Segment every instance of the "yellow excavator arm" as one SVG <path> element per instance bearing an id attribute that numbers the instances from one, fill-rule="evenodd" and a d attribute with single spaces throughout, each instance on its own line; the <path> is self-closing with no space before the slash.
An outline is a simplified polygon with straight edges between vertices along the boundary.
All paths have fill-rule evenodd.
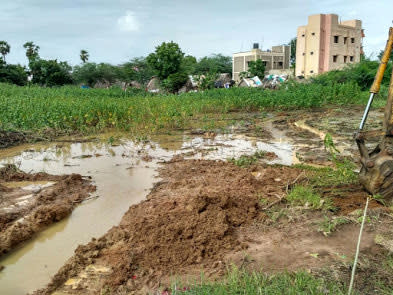
<path id="1" fill-rule="evenodd" d="M 359 175 L 359 179 L 361 183 L 371 194 L 383 196 L 386 202 L 393 203 L 393 114 L 393 71 L 389 87 L 389 92 L 387 102 L 385 109 L 385 113 L 382 131 L 362 132 L 375 95 L 379 92 L 386 68 L 392 53 L 393 45 L 393 27 L 389 31 L 389 36 L 384 53 L 381 60 L 374 82 L 370 90 L 370 97 L 364 113 L 357 133 L 355 137 L 360 153 L 362 167 Z M 382 136 L 381 141 L 373 151 L 369 152 L 365 144 L 365 139 L 377 136 Z"/>

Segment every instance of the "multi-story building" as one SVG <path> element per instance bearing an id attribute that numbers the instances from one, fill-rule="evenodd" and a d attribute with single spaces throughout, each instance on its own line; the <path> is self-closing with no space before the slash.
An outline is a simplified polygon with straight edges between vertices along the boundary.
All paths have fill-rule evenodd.
<path id="1" fill-rule="evenodd" d="M 256 61 L 257 59 L 261 59 L 265 66 L 265 71 L 274 70 L 288 70 L 290 66 L 290 46 L 285 45 L 279 46 L 273 46 L 271 50 L 263 51 L 259 48 L 259 44 L 255 42 L 253 48 L 251 51 L 236 53 L 233 54 L 233 68 L 232 79 L 236 81 L 240 80 L 239 76 L 241 72 L 247 72 L 249 68 L 248 65 L 250 61 Z"/>
<path id="2" fill-rule="evenodd" d="M 328 71 L 342 68 L 346 65 L 352 63 L 356 63 L 360 61 L 361 54 L 363 54 L 362 47 L 362 39 L 364 35 L 362 28 L 362 24 L 360 20 L 339 21 L 337 14 L 318 14 L 309 16 L 307 25 L 299 27 L 297 33 L 296 60 L 296 64 L 295 75 L 307 77 L 315 74 L 319 74 Z"/>

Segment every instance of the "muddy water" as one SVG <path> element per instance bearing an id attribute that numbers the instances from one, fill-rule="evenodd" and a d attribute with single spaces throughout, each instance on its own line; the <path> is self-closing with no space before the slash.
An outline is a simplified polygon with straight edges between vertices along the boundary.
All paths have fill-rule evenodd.
<path id="1" fill-rule="evenodd" d="M 100 237 L 113 226 L 118 224 L 122 216 L 130 206 L 143 200 L 156 180 L 156 169 L 161 161 L 168 160 L 175 154 L 182 154 L 190 158 L 225 159 L 246 154 L 252 154 L 259 150 L 275 152 L 279 157 L 272 162 L 290 165 L 293 161 L 294 151 L 289 143 L 277 138 L 268 143 L 262 142 L 254 138 L 247 138 L 241 135 L 218 135 L 213 138 L 193 137 L 182 135 L 153 138 L 152 142 L 144 144 L 137 144 L 129 140 L 122 140 L 118 146 L 113 146 L 99 142 L 65 144 L 57 143 L 23 146 L 0 151 L 0 164 L 15 163 L 25 172 L 37 172 L 44 171 L 51 174 L 64 174 L 77 173 L 87 176 L 91 176 L 97 187 L 94 195 L 99 196 L 85 202 L 75 209 L 69 218 L 57 223 L 40 233 L 32 240 L 24 244 L 7 256 L 3 257 L 0 262 L 5 268 L 0 274 L 0 294 L 24 294 L 45 286 L 56 272 L 72 254 L 77 245 L 86 243 L 94 237 Z"/>

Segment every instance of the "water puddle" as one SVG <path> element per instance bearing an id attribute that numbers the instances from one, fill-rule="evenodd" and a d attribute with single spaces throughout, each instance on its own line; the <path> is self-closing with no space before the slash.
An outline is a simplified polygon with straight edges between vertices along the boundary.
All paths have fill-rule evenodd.
<path id="1" fill-rule="evenodd" d="M 166 161 L 178 154 L 182 154 L 187 158 L 212 159 L 225 159 L 261 151 L 274 152 L 278 157 L 268 163 L 291 165 L 296 159 L 292 145 L 281 138 L 275 138 L 268 143 L 241 135 L 225 134 L 207 138 L 201 136 L 179 135 L 157 137 L 146 143 L 138 143 L 125 139 L 120 140 L 120 144 L 116 146 L 101 142 L 67 143 L 52 143 L 21 146 L 0 151 L 0 164 L 14 163 L 24 172 L 46 172 L 50 174 L 67 174 L 76 173 L 91 177 L 98 189 L 94 194 L 98 196 L 83 203 L 75 209 L 69 217 L 39 233 L 35 238 L 25 243 L 8 255 L 0 258 L 0 262 L 5 268 L 0 274 L 0 286 L 1 294 L 24 294 L 46 286 L 50 279 L 72 254 L 78 245 L 87 243 L 94 237 L 100 237 L 113 226 L 117 225 L 130 206 L 143 200 L 157 180 L 157 169 L 162 161 Z M 48 185 L 48 183 L 12 183 L 11 186 L 26 187 Z"/>

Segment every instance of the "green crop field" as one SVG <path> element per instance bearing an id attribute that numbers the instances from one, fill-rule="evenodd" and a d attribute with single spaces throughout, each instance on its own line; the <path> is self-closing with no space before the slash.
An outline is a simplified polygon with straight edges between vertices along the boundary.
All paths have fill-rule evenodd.
<path id="1" fill-rule="evenodd" d="M 327 105 L 365 104 L 368 94 L 354 83 L 325 85 L 296 83 L 283 84 L 280 90 L 265 90 L 249 88 L 218 89 L 201 92 L 178 95 L 154 95 L 139 91 L 131 91 L 125 92 L 118 88 L 106 89 L 82 89 L 72 86 L 56 88 L 43 88 L 36 86 L 28 86 L 22 87 L 5 84 L 0 84 L 0 129 L 6 130 L 35 131 L 41 131 L 49 128 L 64 133 L 95 133 L 110 129 L 115 129 L 125 131 L 149 133 L 164 130 L 188 128 L 191 120 L 203 116 L 226 114 L 230 112 L 243 112 L 269 110 L 317 107 Z"/>

